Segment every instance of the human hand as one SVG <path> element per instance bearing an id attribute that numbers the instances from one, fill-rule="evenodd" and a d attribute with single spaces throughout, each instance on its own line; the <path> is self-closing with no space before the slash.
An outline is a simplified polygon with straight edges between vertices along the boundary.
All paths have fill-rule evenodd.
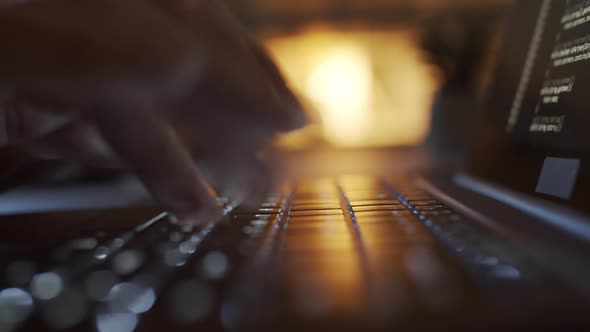
<path id="1" fill-rule="evenodd" d="M 202 223 L 220 214 L 215 195 L 193 160 L 193 155 L 213 166 L 218 178 L 258 185 L 260 180 L 269 177 L 257 156 L 275 134 L 302 126 L 306 122 L 299 104 L 273 63 L 263 50 L 218 1 L 110 0 L 50 0 L 0 7 L 0 99 L 6 119 L 8 143 L 31 151 L 41 158 L 70 159 L 81 160 L 96 166 L 127 168 L 136 172 L 160 203 L 185 222 Z"/>

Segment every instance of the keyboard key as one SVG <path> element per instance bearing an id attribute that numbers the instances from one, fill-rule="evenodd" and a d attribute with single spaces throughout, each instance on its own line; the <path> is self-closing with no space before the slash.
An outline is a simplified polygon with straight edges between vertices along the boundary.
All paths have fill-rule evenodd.
<path id="1" fill-rule="evenodd" d="M 396 218 L 392 216 L 358 216 L 357 214 L 356 218 L 356 222 L 359 224 L 372 223 L 394 223 L 396 220 Z"/>
<path id="2" fill-rule="evenodd" d="M 345 250 L 355 250 L 356 246 L 351 236 L 345 232 L 339 232 L 338 234 L 322 235 L 317 235 L 317 231 L 315 235 L 310 233 L 308 236 L 302 236 L 296 233 L 292 233 L 287 235 L 285 247 L 285 253 L 318 252 L 342 251 Z"/>
<path id="3" fill-rule="evenodd" d="M 344 235 L 348 235 L 350 232 L 349 226 L 344 223 L 301 223 L 297 224 L 289 224 L 287 232 L 288 236 L 292 237 L 299 236 L 303 238 L 313 236 L 321 236 Z"/>
<path id="4" fill-rule="evenodd" d="M 375 205 L 373 206 L 361 206 L 353 207 L 353 210 L 355 213 L 360 212 L 382 211 L 397 210 L 407 210 L 406 206 L 400 205 Z"/>
<path id="5" fill-rule="evenodd" d="M 447 216 L 453 215 L 454 213 L 452 210 L 448 210 L 444 209 L 442 210 L 435 210 L 433 211 L 421 210 L 421 214 L 428 217 Z"/>
<path id="6" fill-rule="evenodd" d="M 341 209 L 334 209 L 330 210 L 317 210 L 297 211 L 290 211 L 289 216 L 293 217 L 312 216 L 333 215 L 342 215 L 342 212 L 343 213 Z"/>
<path id="7" fill-rule="evenodd" d="M 298 204 L 302 204 L 320 202 L 338 202 L 340 198 L 339 192 L 334 192 L 332 193 L 313 193 L 307 194 L 297 193 L 293 198 L 293 203 Z"/>
<path id="8" fill-rule="evenodd" d="M 329 210 L 340 209 L 340 203 L 336 204 L 308 204 L 296 205 L 291 207 L 291 211 L 297 211 L 318 210 Z"/>
<path id="9" fill-rule="evenodd" d="M 448 208 L 447 206 L 443 205 L 429 205 L 427 206 L 418 206 L 417 205 L 416 210 L 421 211 L 430 211 L 443 210 L 447 210 Z"/>
<path id="10" fill-rule="evenodd" d="M 334 206 L 332 205 L 340 206 L 340 201 L 338 197 L 333 197 L 335 198 L 325 199 L 294 199 L 291 204 L 291 207 L 297 207 L 311 205 L 329 205 Z"/>
<path id="11" fill-rule="evenodd" d="M 250 214 L 276 214 L 280 213 L 281 209 L 282 208 L 269 208 L 249 209 L 245 208 L 245 209 L 238 208 L 230 213 L 231 215 Z"/>
<path id="12" fill-rule="evenodd" d="M 370 191 L 366 192 L 359 192 L 345 193 L 346 198 L 350 201 L 364 201 L 385 200 L 392 200 L 393 198 L 389 193 L 383 192 L 377 192 Z"/>
<path id="13" fill-rule="evenodd" d="M 397 200 L 387 199 L 383 199 L 385 200 L 353 200 L 349 201 L 349 203 L 352 207 L 371 206 L 392 205 L 401 205 L 401 203 Z"/>
<path id="14" fill-rule="evenodd" d="M 315 216 L 295 216 L 289 217 L 289 225 L 297 224 L 302 223 L 333 223 L 335 222 L 342 223 L 346 222 L 343 215 L 317 215 Z"/>
<path id="15" fill-rule="evenodd" d="M 442 204 L 438 201 L 436 200 L 408 200 L 411 205 L 416 206 L 425 206 L 438 205 Z"/>
<path id="16" fill-rule="evenodd" d="M 367 217 L 376 217 L 374 216 L 382 217 L 386 217 L 398 215 L 407 215 L 411 214 L 410 211 L 405 210 L 401 210 L 401 211 L 361 211 L 355 212 L 355 216 L 358 218 Z M 401 213 L 397 215 L 397 212 Z"/>
<path id="17" fill-rule="evenodd" d="M 229 219 L 233 222 L 240 223 L 248 223 L 252 221 L 253 220 L 266 220 L 270 222 L 274 221 L 278 218 L 278 214 L 239 214 L 235 215 L 231 215 Z"/>

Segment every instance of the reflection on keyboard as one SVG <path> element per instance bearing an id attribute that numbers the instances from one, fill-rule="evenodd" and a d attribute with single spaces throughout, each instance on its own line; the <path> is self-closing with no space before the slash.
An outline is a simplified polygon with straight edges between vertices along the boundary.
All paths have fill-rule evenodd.
<path id="1" fill-rule="evenodd" d="M 412 318 L 412 324 L 434 324 L 436 317 L 442 318 L 458 312 L 483 313 L 494 298 L 503 294 L 515 296 L 523 289 L 553 285 L 554 281 L 527 258 L 411 183 L 387 181 L 368 177 L 345 177 L 299 182 L 287 185 L 279 192 L 272 194 L 257 208 L 236 207 L 237 203 L 225 202 L 229 213 L 225 220 L 197 229 L 172 223 L 165 212 L 131 231 L 120 234 L 97 233 L 92 237 L 73 239 L 52 251 L 47 261 L 15 260 L 5 265 L 0 301 L 0 331 L 84 328 L 88 330 L 126 332 L 198 325 L 208 330 L 241 330 L 253 327 L 272 329 L 273 324 L 299 316 L 298 322 L 328 320 L 334 324 L 354 322 L 371 327 L 400 326 Z M 430 317 L 418 322 L 414 317 Z"/>

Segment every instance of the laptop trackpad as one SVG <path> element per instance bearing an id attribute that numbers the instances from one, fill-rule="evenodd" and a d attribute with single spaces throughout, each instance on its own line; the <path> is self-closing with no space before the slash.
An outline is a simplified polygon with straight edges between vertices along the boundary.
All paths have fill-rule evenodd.
<path id="1" fill-rule="evenodd" d="M 579 159 L 575 159 L 555 158 L 549 157 L 545 159 L 536 190 L 537 193 L 546 194 L 568 200 L 570 199 L 573 193 L 581 163 Z"/>

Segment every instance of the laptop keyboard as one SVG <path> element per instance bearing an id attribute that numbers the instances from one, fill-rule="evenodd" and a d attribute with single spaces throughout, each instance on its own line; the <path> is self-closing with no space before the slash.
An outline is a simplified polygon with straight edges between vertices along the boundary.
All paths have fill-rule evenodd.
<path id="1" fill-rule="evenodd" d="M 555 288 L 558 283 L 526 256 L 411 183 L 367 177 L 342 177 L 290 183 L 280 191 L 272 194 L 257 208 L 240 207 L 238 202 L 224 201 L 228 215 L 224 220 L 199 229 L 175 224 L 164 213 L 130 231 L 117 234 L 97 232 L 93 236 L 73 239 L 54 249 L 44 261 L 18 259 L 3 265 L 4 276 L 0 293 L 0 331 L 52 329 L 65 330 L 81 326 L 99 331 L 161 330 L 170 326 L 193 326 L 199 324 L 209 329 L 238 330 L 295 317 L 314 319 L 330 318 L 369 322 L 383 326 L 399 326 L 403 320 L 416 315 L 450 318 L 454 313 L 482 310 L 503 296 L 515 297 L 531 289 Z"/>

